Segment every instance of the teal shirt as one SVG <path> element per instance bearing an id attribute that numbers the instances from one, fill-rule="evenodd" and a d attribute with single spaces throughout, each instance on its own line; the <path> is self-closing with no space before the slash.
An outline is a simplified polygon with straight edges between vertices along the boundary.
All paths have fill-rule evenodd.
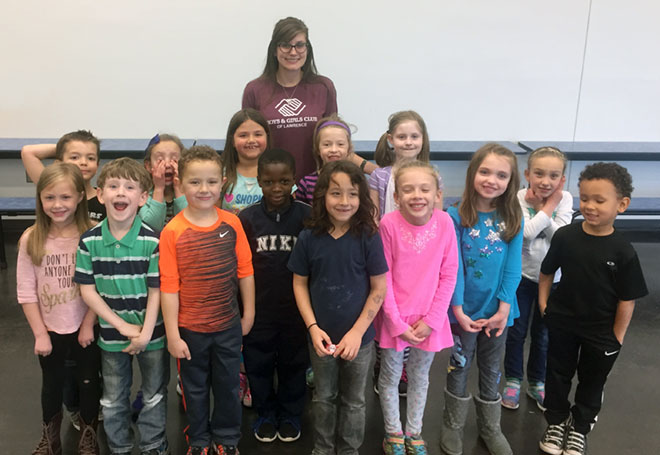
<path id="1" fill-rule="evenodd" d="M 87 285 L 94 284 L 99 294 L 116 314 L 125 321 L 140 326 L 144 323 L 149 288 L 159 289 L 160 284 L 158 263 L 159 259 L 158 234 L 136 215 L 131 230 L 120 240 L 116 240 L 110 231 L 106 219 L 82 235 L 78 246 L 74 279 L 76 283 Z M 99 345 L 103 350 L 115 352 L 123 351 L 131 342 L 105 320 L 99 317 L 100 327 Z M 165 331 L 161 315 L 159 314 L 151 339 L 145 350 L 162 349 L 165 345 Z"/>
<path id="2" fill-rule="evenodd" d="M 168 208 L 167 203 L 154 200 L 152 196 L 154 191 L 151 191 L 148 199 L 144 206 L 139 211 L 139 215 L 144 222 L 154 229 L 160 231 L 163 229 L 167 222 L 187 206 L 187 201 L 184 195 L 180 196 L 172 201 L 172 210 L 168 217 Z"/>

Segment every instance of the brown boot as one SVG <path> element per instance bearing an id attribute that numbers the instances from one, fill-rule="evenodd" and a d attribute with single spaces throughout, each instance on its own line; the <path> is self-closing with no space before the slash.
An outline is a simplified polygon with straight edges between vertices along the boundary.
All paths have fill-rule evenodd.
<path id="1" fill-rule="evenodd" d="M 60 431 L 62 419 L 62 412 L 60 411 L 48 422 L 44 422 L 42 425 L 42 432 L 41 439 L 38 445 L 32 453 L 32 455 L 62 455 L 62 449 L 60 435 Z"/>
<path id="2" fill-rule="evenodd" d="M 99 455 L 99 447 L 97 439 L 97 431 L 98 421 L 95 417 L 90 424 L 85 423 L 83 419 L 81 419 L 81 427 L 80 438 L 78 446 L 78 451 L 79 455 Z"/>

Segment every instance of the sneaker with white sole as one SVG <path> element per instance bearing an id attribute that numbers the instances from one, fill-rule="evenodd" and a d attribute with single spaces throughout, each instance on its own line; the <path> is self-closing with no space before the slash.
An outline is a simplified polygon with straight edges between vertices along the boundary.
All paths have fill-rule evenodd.
<path id="1" fill-rule="evenodd" d="M 539 444 L 540 449 L 545 453 L 552 455 L 563 455 L 564 451 L 566 436 L 568 429 L 572 424 L 572 420 L 570 415 L 565 421 L 557 425 L 548 425 Z"/>
<path id="2" fill-rule="evenodd" d="M 530 398 L 534 399 L 537 405 L 540 410 L 544 411 L 547 409 L 543 405 L 545 394 L 545 388 L 544 382 L 530 382 L 527 389 L 527 394 Z"/>
<path id="3" fill-rule="evenodd" d="M 562 455 L 585 455 L 587 443 L 586 442 L 586 435 L 583 434 L 576 431 L 574 427 L 571 427 L 566 437 L 565 447 Z"/>
<path id="4" fill-rule="evenodd" d="M 503 391 L 501 405 L 506 408 L 514 410 L 519 408 L 520 393 L 521 383 L 520 379 L 512 377 L 506 377 L 506 385 Z"/>

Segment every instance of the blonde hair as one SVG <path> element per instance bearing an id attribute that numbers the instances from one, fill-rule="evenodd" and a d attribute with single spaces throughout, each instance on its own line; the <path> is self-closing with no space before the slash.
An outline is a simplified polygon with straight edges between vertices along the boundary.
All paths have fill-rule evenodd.
<path id="1" fill-rule="evenodd" d="M 561 160 L 563 165 L 562 174 L 565 172 L 567 163 L 567 158 L 565 154 L 556 147 L 548 146 L 544 146 L 538 148 L 531 152 L 528 157 L 527 164 L 528 169 L 531 169 L 532 164 L 533 160 L 539 158 L 548 156 L 555 157 Z"/>
<path id="2" fill-rule="evenodd" d="M 317 167 L 318 172 L 324 165 L 320 155 L 320 134 L 322 130 L 328 127 L 334 127 L 343 129 L 346 134 L 348 143 L 348 156 L 353 152 L 353 145 L 351 139 L 351 130 L 349 125 L 340 117 L 336 114 L 332 114 L 328 116 L 320 119 L 315 126 L 313 138 L 313 154 Z"/>
<path id="3" fill-rule="evenodd" d="M 51 226 L 51 219 L 44 211 L 40 196 L 43 191 L 50 186 L 60 181 L 67 181 L 71 183 L 75 190 L 82 198 L 74 214 L 74 222 L 80 235 L 93 226 L 89 218 L 85 189 L 85 182 L 79 168 L 75 164 L 56 162 L 54 164 L 47 166 L 41 174 L 36 187 L 36 213 L 35 223 L 26 231 L 29 235 L 27 242 L 27 252 L 31 259 L 33 264 L 37 266 L 41 265 L 45 251 L 45 245 Z"/>
<path id="4" fill-rule="evenodd" d="M 522 211 L 517 196 L 517 192 L 520 186 L 520 178 L 515 153 L 498 143 L 488 143 L 477 150 L 470 161 L 467 171 L 464 191 L 458 211 L 462 227 L 472 227 L 478 222 L 478 215 L 476 205 L 478 193 L 475 188 L 475 177 L 479 168 L 486 157 L 491 154 L 508 158 L 511 168 L 511 176 L 505 192 L 495 199 L 495 208 L 499 220 L 504 222 L 505 227 L 501 234 L 503 240 L 508 242 L 519 233 L 522 217 Z"/>
<path id="5" fill-rule="evenodd" d="M 396 169 L 394 176 L 395 192 L 398 192 L 398 180 L 407 170 L 412 169 L 420 169 L 427 172 L 433 178 L 436 189 L 439 189 L 438 181 L 439 179 L 439 174 L 437 170 L 434 166 L 427 162 L 423 162 L 418 160 L 412 160 L 404 163 Z"/>
<path id="6" fill-rule="evenodd" d="M 410 110 L 393 113 L 388 120 L 388 130 L 380 137 L 375 151 L 374 158 L 379 167 L 384 167 L 393 165 L 395 161 L 394 149 L 390 146 L 387 138 L 388 134 L 393 134 L 397 127 L 402 123 L 409 121 L 413 121 L 417 123 L 421 131 L 423 141 L 421 150 L 416 159 L 423 162 L 430 162 L 430 142 L 426 126 L 422 117 L 417 112 Z"/>

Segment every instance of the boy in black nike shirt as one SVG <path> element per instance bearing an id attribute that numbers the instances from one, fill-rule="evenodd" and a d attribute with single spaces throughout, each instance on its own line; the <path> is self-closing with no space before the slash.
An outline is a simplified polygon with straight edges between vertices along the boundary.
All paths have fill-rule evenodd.
<path id="1" fill-rule="evenodd" d="M 634 309 L 634 300 L 644 296 L 648 293 L 638 258 L 634 249 L 613 226 L 616 216 L 627 209 L 632 191 L 632 179 L 626 169 L 615 163 L 596 163 L 586 167 L 579 176 L 580 209 L 585 221 L 560 228 L 553 237 L 550 248 L 542 264 L 539 280 L 539 306 L 549 331 L 545 405 L 548 425 L 539 446 L 547 454 L 581 455 L 586 453 L 586 436 L 595 422 L 602 403 L 603 389 L 608 375 L 618 355 Z M 572 408 L 568 399 L 573 377 L 577 371 L 579 379 Z M 561 267 L 562 277 L 557 289 L 550 293 L 554 272 Z"/>
<path id="2" fill-rule="evenodd" d="M 289 153 L 280 149 L 266 150 L 259 158 L 257 179 L 263 193 L 262 201 L 244 209 L 239 215 L 251 249 L 256 287 L 255 322 L 250 334 L 244 337 L 243 346 L 244 361 L 253 399 L 253 404 L 259 416 L 253 427 L 255 437 L 262 442 L 271 442 L 278 438 L 285 443 L 297 440 L 300 435 L 300 417 L 303 411 L 306 393 L 305 372 L 309 362 L 308 356 L 306 330 L 295 301 L 292 285 L 292 273 L 286 268 L 289 257 L 311 208 L 308 204 L 294 200 L 291 196 L 295 173 L 295 160 Z M 273 382 L 274 372 L 277 372 L 277 388 Z"/>

